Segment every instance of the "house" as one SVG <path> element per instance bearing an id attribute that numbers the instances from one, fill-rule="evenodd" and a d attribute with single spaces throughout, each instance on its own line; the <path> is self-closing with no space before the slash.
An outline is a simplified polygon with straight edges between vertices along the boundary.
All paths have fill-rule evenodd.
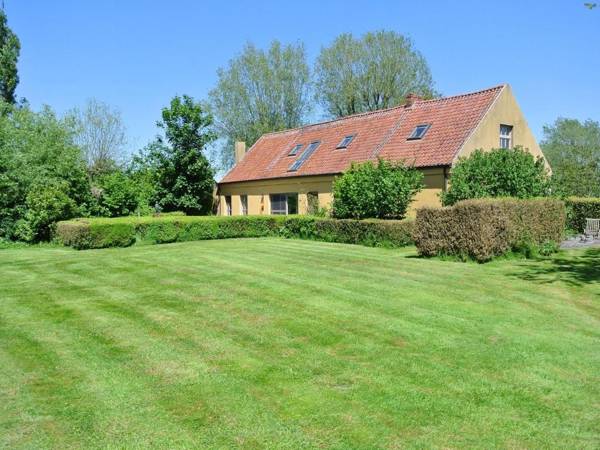
<path id="1" fill-rule="evenodd" d="M 352 162 L 362 162 L 379 158 L 403 162 L 423 172 L 425 188 L 416 196 L 410 208 L 440 205 L 439 193 L 447 188 L 452 168 L 459 157 L 467 156 L 476 149 L 507 148 L 522 146 L 536 156 L 543 155 L 513 95 L 509 85 L 505 84 L 473 93 L 428 100 L 409 95 L 404 105 L 388 109 L 363 113 L 283 131 L 265 134 L 246 152 L 244 143 L 235 143 L 236 164 L 218 184 L 219 215 L 303 214 L 317 207 L 330 207 L 332 200 L 332 183 L 335 177 L 344 172 Z"/>

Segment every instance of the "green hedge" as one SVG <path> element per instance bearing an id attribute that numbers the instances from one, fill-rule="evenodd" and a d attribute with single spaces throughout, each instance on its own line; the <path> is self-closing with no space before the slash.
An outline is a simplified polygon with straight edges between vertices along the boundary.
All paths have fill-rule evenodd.
<path id="1" fill-rule="evenodd" d="M 348 219 L 340 220 L 307 216 L 236 216 L 232 217 L 202 216 L 160 216 L 156 217 L 126 217 L 110 219 L 77 219 L 58 223 L 55 237 L 58 242 L 79 249 L 83 249 L 130 246 L 136 242 L 150 244 L 218 239 L 277 236 L 356 244 L 371 246 L 398 247 L 412 244 L 413 221 L 354 220 Z"/>
<path id="2" fill-rule="evenodd" d="M 302 216 L 290 216 L 284 222 L 282 236 L 330 242 L 354 244 L 376 247 L 401 247 L 413 244 L 414 220 L 381 220 L 371 219 L 363 220 L 318 218 Z"/>
<path id="3" fill-rule="evenodd" d="M 420 254 L 425 256 L 446 255 L 458 256 L 463 259 L 470 258 L 483 262 L 511 251 L 516 251 L 528 254 L 537 250 L 549 251 L 554 250 L 563 237 L 566 218 L 565 204 L 561 200 L 543 198 L 527 200 L 509 199 L 487 199 L 462 201 L 451 207 L 418 209 L 414 237 Z"/>
<path id="4" fill-rule="evenodd" d="M 82 220 L 62 221 L 57 224 L 56 235 L 62 244 L 79 249 L 102 248 L 111 247 L 125 247 L 133 244 L 136 240 L 135 227 L 133 223 L 105 223 L 98 221 L 90 220 Z"/>
<path id="5" fill-rule="evenodd" d="M 600 198 L 574 198 L 569 198 L 565 201 L 567 209 L 567 227 L 571 230 L 580 233 L 584 231 L 586 223 L 586 218 L 600 218 Z"/>

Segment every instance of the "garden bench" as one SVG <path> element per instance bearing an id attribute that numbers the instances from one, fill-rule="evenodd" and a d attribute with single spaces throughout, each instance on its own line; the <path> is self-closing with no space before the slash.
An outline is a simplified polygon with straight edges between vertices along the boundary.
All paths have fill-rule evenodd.
<path id="1" fill-rule="evenodd" d="M 598 219 L 586 218 L 586 227 L 584 233 L 585 237 L 590 236 L 593 238 L 600 238 L 600 219 Z"/>

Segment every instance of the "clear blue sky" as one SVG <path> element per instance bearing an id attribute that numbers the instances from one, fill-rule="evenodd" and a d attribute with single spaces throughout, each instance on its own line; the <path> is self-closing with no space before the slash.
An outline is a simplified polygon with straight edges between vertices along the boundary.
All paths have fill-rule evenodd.
<path id="1" fill-rule="evenodd" d="M 156 134 L 155 122 L 160 112 L 174 94 L 188 94 L 202 100 L 215 83 L 217 68 L 223 66 L 249 41 L 265 48 L 273 38 L 285 42 L 304 41 L 311 60 L 341 32 L 361 33 L 379 29 L 393 30 L 410 36 L 429 62 L 437 88 L 445 96 L 484 88 L 506 82 L 511 84 L 528 121 L 538 139 L 542 137 L 542 127 L 559 116 L 600 120 L 600 6 L 593 10 L 583 7 L 584 0 L 469 2 L 405 1 L 273 1 L 109 0 L 5 0 L 9 24 L 21 39 L 22 51 L 19 67 L 21 80 L 17 93 L 28 99 L 35 109 L 46 103 L 60 113 L 84 103 L 87 98 L 95 97 L 120 109 L 128 130 L 131 149 L 140 148 Z"/>

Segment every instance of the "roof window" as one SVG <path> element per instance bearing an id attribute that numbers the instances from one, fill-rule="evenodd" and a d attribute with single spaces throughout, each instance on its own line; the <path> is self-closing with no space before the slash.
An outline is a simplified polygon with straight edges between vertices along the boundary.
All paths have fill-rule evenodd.
<path id="1" fill-rule="evenodd" d="M 310 143 L 306 149 L 294 163 L 290 166 L 289 171 L 297 171 L 303 164 L 312 154 L 316 150 L 320 143 L 320 141 L 317 141 Z"/>
<path id="2" fill-rule="evenodd" d="M 415 140 L 422 139 L 430 127 L 430 124 L 420 124 L 422 125 L 417 125 L 411 134 L 408 138 L 408 140 Z"/>
<path id="3" fill-rule="evenodd" d="M 347 148 L 352 141 L 354 139 L 355 135 L 347 135 L 349 136 L 345 136 L 341 142 L 340 142 L 336 148 L 337 149 L 343 149 Z"/>
<path id="4" fill-rule="evenodd" d="M 304 144 L 296 144 L 290 151 L 288 154 L 288 156 L 294 156 L 299 152 L 303 145 Z"/>

